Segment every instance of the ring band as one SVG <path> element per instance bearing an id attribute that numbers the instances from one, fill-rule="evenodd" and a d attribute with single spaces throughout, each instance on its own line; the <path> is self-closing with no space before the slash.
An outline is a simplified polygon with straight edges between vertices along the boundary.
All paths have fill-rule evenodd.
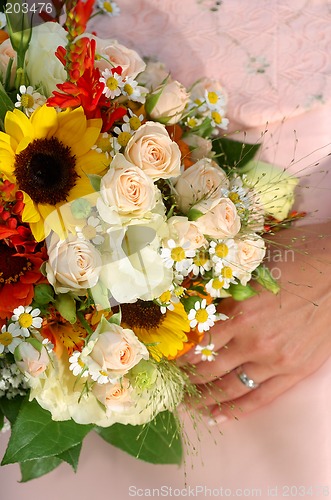
<path id="1" fill-rule="evenodd" d="M 247 374 L 239 367 L 237 370 L 237 375 L 239 379 L 247 388 L 251 389 L 255 389 L 260 385 L 253 380 L 254 379 L 249 378 Z"/>

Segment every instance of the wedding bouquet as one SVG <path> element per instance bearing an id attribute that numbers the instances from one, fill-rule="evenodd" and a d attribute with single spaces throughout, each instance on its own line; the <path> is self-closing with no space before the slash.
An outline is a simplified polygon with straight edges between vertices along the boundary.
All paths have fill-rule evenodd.
<path id="1" fill-rule="evenodd" d="M 261 234 L 288 223 L 296 179 L 270 165 L 254 161 L 259 145 L 248 145 L 226 138 L 226 93 L 218 82 L 202 78 L 188 90 L 170 76 L 160 61 L 145 61 L 133 50 L 85 31 L 94 7 L 94 0 L 53 1 L 54 10 L 39 12 L 45 21 L 31 27 L 23 4 L 6 2 L 7 36 L 4 31 L 0 48 L 0 114 L 2 129 L 0 136 L 0 426 L 11 425 L 11 438 L 2 464 L 20 462 L 23 481 L 40 476 L 65 461 L 76 469 L 82 442 L 87 433 L 94 429 L 107 441 L 142 459 L 157 463 L 180 463 L 182 450 L 176 409 L 186 396 L 199 396 L 186 371 L 175 361 L 192 348 L 209 362 L 216 356 L 210 330 L 216 322 L 228 319 L 222 312 L 222 299 L 230 296 L 241 301 L 257 293 L 249 283 L 252 278 L 276 294 L 279 286 L 263 263 L 267 248 Z M 119 10 L 114 2 L 99 3 L 98 11 L 115 16 Z M 65 6 L 66 19 L 62 27 L 58 17 Z M 22 6 L 18 13 L 12 6 Z"/>

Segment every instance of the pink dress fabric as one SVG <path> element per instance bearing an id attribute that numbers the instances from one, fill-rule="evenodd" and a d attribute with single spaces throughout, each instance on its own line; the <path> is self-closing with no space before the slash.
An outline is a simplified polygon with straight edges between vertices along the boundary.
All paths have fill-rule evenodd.
<path id="1" fill-rule="evenodd" d="M 331 137 L 331 6 L 327 0 L 249 0 L 225 0 L 221 2 L 204 0 L 118 0 L 122 14 L 117 18 L 97 17 L 92 28 L 103 38 L 114 38 L 146 56 L 156 57 L 167 65 L 175 78 L 188 86 L 203 75 L 220 80 L 228 92 L 228 113 L 234 138 L 247 130 L 246 141 L 258 141 L 266 128 L 261 158 L 282 166 L 300 175 L 300 185 L 297 197 L 297 208 L 308 212 L 305 223 L 327 222 L 331 215 L 330 147 Z M 17 484 L 20 477 L 18 466 L 14 465 L 0 469 L 0 498 L 11 500 L 58 500 L 85 500 L 93 498 L 124 500 L 131 498 L 138 488 L 158 489 L 161 497 L 161 487 L 176 489 L 188 488 L 176 496 L 189 496 L 189 487 L 201 486 L 205 491 L 195 496 L 210 497 L 282 498 L 287 496 L 317 499 L 331 493 L 331 432 L 330 421 L 331 399 L 331 359 L 317 371 L 269 405 L 251 414 L 216 428 L 202 424 L 196 432 L 186 418 L 188 437 L 197 450 L 190 445 L 184 466 L 158 466 L 140 462 L 102 441 L 97 435 L 91 434 L 85 441 L 78 472 L 75 476 L 67 465 L 63 465 L 49 475 L 27 484 Z M 4 451 L 8 435 L 0 435 L 0 449 Z"/>

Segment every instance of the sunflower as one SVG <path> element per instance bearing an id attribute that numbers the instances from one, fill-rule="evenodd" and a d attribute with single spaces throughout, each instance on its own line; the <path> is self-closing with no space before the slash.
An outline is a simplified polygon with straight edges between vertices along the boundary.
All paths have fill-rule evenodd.
<path id="1" fill-rule="evenodd" d="M 44 105 L 36 110 L 29 119 L 22 111 L 16 109 L 12 112 L 7 112 L 5 119 L 5 132 L 0 132 L 0 170 L 7 179 L 15 184 L 18 190 L 23 192 L 24 209 L 22 215 L 22 220 L 30 225 L 34 237 L 38 242 L 46 237 L 44 223 L 48 216 L 47 224 L 58 233 L 62 230 L 59 224 L 61 220 L 60 209 L 63 204 L 93 192 L 88 174 L 95 174 L 102 175 L 105 171 L 107 160 L 105 156 L 91 149 L 98 137 L 101 129 L 102 123 L 101 119 L 95 119 L 87 120 L 82 107 L 58 113 L 55 109 Z"/>
<path id="2" fill-rule="evenodd" d="M 152 357 L 158 361 L 162 358 L 175 358 L 178 352 L 182 350 L 187 338 L 186 333 L 190 331 L 189 321 L 183 306 L 181 303 L 174 304 L 174 310 L 167 310 L 163 315 L 159 306 L 151 301 L 143 301 L 139 300 L 135 303 L 121 305 L 122 322 L 122 326 L 132 329 L 141 342 L 145 344 L 149 351 Z"/>

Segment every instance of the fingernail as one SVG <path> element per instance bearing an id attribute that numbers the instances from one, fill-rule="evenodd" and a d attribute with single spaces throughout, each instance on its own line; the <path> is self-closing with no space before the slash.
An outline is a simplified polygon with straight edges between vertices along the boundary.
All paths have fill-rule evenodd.
<path id="1" fill-rule="evenodd" d="M 227 421 L 228 419 L 227 415 L 221 414 L 220 415 L 214 416 L 213 417 L 209 419 L 208 424 L 209 426 L 213 426 L 221 424 Z"/>

